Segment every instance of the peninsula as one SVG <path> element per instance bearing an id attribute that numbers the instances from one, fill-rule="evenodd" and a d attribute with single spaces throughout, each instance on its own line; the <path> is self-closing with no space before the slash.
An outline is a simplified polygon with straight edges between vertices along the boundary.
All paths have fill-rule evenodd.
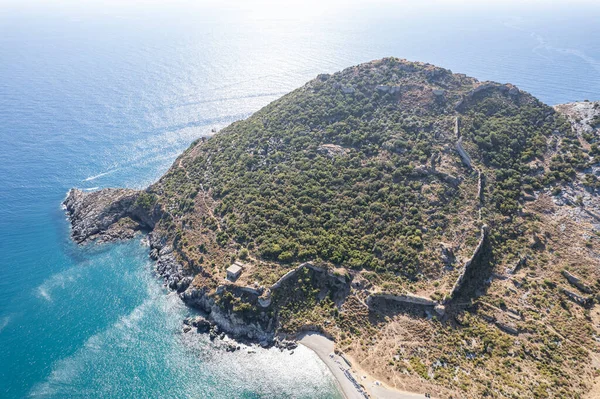
<path id="1" fill-rule="evenodd" d="M 315 332 L 334 340 L 336 354 L 355 369 L 356 392 L 377 398 L 380 386 L 446 398 L 506 398 L 595 397 L 600 365 L 600 147 L 600 104 L 587 101 L 550 107 L 511 84 L 484 82 L 428 64 L 388 57 L 321 76 L 208 138 L 196 139 L 159 181 L 144 190 L 106 189 L 90 192 L 71 189 L 64 203 L 72 225 L 72 239 L 81 244 L 132 238 L 137 232 L 147 232 L 157 272 L 185 303 L 204 312 L 205 317 L 186 321 L 187 327 L 268 345 L 291 347 L 300 339 Z"/>

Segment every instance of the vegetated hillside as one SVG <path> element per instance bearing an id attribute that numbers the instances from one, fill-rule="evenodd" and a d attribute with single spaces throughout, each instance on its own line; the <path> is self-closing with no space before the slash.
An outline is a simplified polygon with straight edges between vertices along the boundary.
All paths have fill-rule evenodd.
<path id="1" fill-rule="evenodd" d="M 486 83 L 427 64 L 387 58 L 318 77 L 242 121 L 233 124 L 211 137 L 194 142 L 160 181 L 136 196 L 135 211 L 121 214 L 137 220 L 144 211 L 157 219 L 149 224 L 162 239 L 161 248 L 174 248 L 173 256 L 194 279 L 189 287 L 176 284 L 184 297 L 206 309 L 209 297 L 214 321 L 233 332 L 240 333 L 221 317 L 225 314 L 265 331 L 292 333 L 310 327 L 333 335 L 340 349 L 387 384 L 406 389 L 426 389 L 442 397 L 579 397 L 593 387 L 598 357 L 598 259 L 600 211 L 596 213 L 598 134 L 595 123 L 600 107 L 591 102 L 552 108 L 510 84 Z M 241 277 L 234 283 L 224 281 L 225 269 L 236 259 L 245 263 Z M 299 266 L 308 261 L 318 268 Z"/>
<path id="2" fill-rule="evenodd" d="M 427 278 L 440 278 L 442 270 L 440 243 L 452 244 L 458 239 L 473 244 L 479 232 L 477 189 L 477 175 L 465 169 L 455 151 L 455 105 L 464 95 L 468 95 L 460 107 L 465 143 L 475 161 L 494 170 L 489 177 L 490 213 L 509 215 L 516 212 L 522 187 L 540 188 L 547 176 L 537 176 L 527 163 L 545 152 L 545 137 L 557 129 L 569 129 L 549 108 L 529 95 L 509 86 L 492 84 L 472 94 L 476 80 L 433 66 L 387 59 L 351 68 L 333 75 L 324 75 L 266 107 L 247 120 L 235 123 L 212 138 L 195 143 L 151 191 L 172 205 L 171 215 L 186 226 L 187 220 L 213 229 L 215 242 L 222 248 L 238 245 L 262 260 L 286 264 L 308 260 L 320 260 L 352 269 L 377 272 L 375 277 L 400 286 Z M 181 247 L 190 259 L 206 258 L 194 240 L 186 240 L 188 230 L 175 223 L 170 227 L 181 239 Z M 194 212 L 198 204 L 205 207 L 206 199 L 216 218 L 209 213 Z"/>

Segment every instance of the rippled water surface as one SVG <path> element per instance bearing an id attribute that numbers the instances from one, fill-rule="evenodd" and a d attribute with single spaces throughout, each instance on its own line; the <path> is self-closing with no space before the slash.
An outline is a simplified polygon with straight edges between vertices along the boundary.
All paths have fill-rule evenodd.
<path id="1" fill-rule="evenodd" d="M 330 373 L 309 350 L 299 348 L 293 356 L 275 350 L 228 353 L 213 347 L 205 338 L 180 334 L 181 319 L 190 312 L 172 294 L 168 294 L 152 274 L 146 248 L 137 240 L 119 244 L 78 248 L 68 240 L 68 226 L 59 205 L 70 186 L 91 190 L 109 186 L 144 187 L 158 178 L 193 140 L 246 116 L 322 72 L 332 72 L 351 65 L 388 55 L 429 62 L 480 78 L 514 83 L 550 104 L 586 99 L 600 99 L 600 8 L 543 6 L 486 10 L 445 3 L 435 12 L 420 6 L 381 6 L 315 7 L 316 12 L 227 7 L 74 7 L 9 5 L 0 10 L 0 398 L 44 397 L 61 398 L 77 397 L 306 398 L 339 398 Z"/>

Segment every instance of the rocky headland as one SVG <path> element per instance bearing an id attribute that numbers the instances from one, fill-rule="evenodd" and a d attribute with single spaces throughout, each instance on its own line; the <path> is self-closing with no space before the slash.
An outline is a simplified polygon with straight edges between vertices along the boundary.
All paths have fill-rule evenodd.
<path id="1" fill-rule="evenodd" d="M 600 314 L 596 306 L 600 285 L 600 203 L 598 199 L 600 103 L 584 102 L 550 107 L 512 85 L 484 82 L 427 64 L 389 58 L 353 67 L 332 75 L 319 75 L 316 79 L 212 137 L 195 141 L 160 180 L 145 190 L 105 189 L 93 192 L 70 189 L 64 204 L 72 226 L 72 238 L 79 244 L 129 239 L 139 232 L 149 235 L 150 254 L 165 285 L 204 316 L 184 320 L 182 330 L 209 333 L 212 339 L 226 334 L 241 341 L 294 348 L 293 340 L 310 330 L 330 337 L 349 360 L 391 387 L 432 393 L 440 397 L 559 397 L 567 392 L 579 398 L 593 388 L 600 360 Z"/>

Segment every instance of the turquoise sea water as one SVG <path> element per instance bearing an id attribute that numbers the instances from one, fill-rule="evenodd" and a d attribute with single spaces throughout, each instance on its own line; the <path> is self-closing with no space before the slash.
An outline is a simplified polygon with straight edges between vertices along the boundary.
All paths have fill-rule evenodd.
<path id="1" fill-rule="evenodd" d="M 443 5 L 435 9 L 404 5 L 361 6 L 351 2 L 347 7 L 302 9 L 180 5 L 169 9 L 159 6 L 31 6 L 27 3 L 0 5 L 0 398 L 44 397 L 240 398 L 339 398 L 330 374 L 310 351 L 300 348 L 293 356 L 275 350 L 229 354 L 212 347 L 205 337 L 185 337 L 178 331 L 188 310 L 153 277 L 147 250 L 140 241 L 80 248 L 70 242 L 68 227 L 60 203 L 71 186 L 90 190 L 113 186 L 141 188 L 156 180 L 192 140 L 246 116 L 317 75 L 388 55 L 429 62 L 480 78 L 514 83 L 550 104 L 586 99 L 600 100 L 600 6 L 563 7 L 555 6 L 478 8 L 471 5 Z"/>

